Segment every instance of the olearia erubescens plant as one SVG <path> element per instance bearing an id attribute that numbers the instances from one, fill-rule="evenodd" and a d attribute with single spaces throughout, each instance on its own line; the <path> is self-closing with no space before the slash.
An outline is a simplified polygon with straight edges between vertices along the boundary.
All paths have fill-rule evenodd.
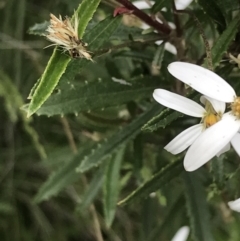
<path id="1" fill-rule="evenodd" d="M 114 241 L 161 241 L 239 241 L 240 233 L 240 96 L 240 0 L 89 0 L 51 2 L 44 0 L 33 4 L 30 0 L 14 2 L 10 0 L 0 5 L 2 25 L 0 32 L 1 63 L 0 76 L 0 99 L 4 108 L 0 109 L 1 133 L 0 194 L 0 240 L 30 240 L 51 241 L 55 240 Z"/>

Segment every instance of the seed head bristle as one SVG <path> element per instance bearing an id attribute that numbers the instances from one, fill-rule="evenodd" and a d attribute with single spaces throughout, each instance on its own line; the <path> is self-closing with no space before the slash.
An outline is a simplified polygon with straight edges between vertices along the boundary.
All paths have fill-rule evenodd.
<path id="1" fill-rule="evenodd" d="M 87 46 L 78 36 L 78 26 L 79 24 L 78 19 L 76 13 L 74 16 L 73 21 L 73 25 L 71 19 L 67 17 L 63 20 L 60 14 L 59 18 L 57 18 L 54 14 L 50 13 L 50 24 L 47 29 L 47 33 L 46 36 L 48 40 L 54 43 L 54 45 L 58 45 L 63 48 L 64 51 L 69 51 L 71 57 L 76 58 L 85 58 L 92 61 L 92 59 L 90 53 L 86 50 L 85 46 Z"/>

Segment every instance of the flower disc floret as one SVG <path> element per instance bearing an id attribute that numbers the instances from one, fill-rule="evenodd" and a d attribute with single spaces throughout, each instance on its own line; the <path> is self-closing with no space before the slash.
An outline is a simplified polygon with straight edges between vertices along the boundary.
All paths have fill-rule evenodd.
<path id="1" fill-rule="evenodd" d="M 218 122 L 221 118 L 221 117 L 214 113 L 210 113 L 203 118 L 204 127 L 207 128 L 211 127 L 213 125 Z"/>
<path id="2" fill-rule="evenodd" d="M 236 97 L 233 103 L 231 103 L 232 114 L 238 118 L 239 120 L 240 118 L 240 97 Z"/>

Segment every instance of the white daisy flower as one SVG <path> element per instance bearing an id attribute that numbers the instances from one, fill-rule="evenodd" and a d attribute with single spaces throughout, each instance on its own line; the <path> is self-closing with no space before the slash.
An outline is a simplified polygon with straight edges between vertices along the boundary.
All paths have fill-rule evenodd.
<path id="1" fill-rule="evenodd" d="M 167 145 L 163 148 L 175 155 L 183 151 L 189 147 L 200 135 L 205 129 L 209 127 L 218 122 L 221 118 L 225 110 L 225 103 L 223 102 L 217 101 L 211 98 L 205 96 L 201 96 L 200 101 L 205 105 L 205 109 L 199 104 L 187 98 L 171 92 L 163 89 L 156 89 L 153 93 L 154 99 L 159 103 L 167 107 L 175 110 L 187 115 L 195 117 L 201 118 L 201 122 L 198 124 L 192 126 L 182 132 L 176 137 Z"/>
<path id="2" fill-rule="evenodd" d="M 228 202 L 228 206 L 231 207 L 229 208 L 237 212 L 240 212 L 240 198 L 237 199 L 233 201 Z"/>
<path id="3" fill-rule="evenodd" d="M 223 115 L 221 120 L 210 128 L 206 129 L 196 140 L 191 146 L 186 154 L 184 161 L 184 166 L 187 171 L 193 171 L 199 168 L 216 155 L 230 142 L 238 154 L 240 151 L 240 137 L 238 133 L 240 126 L 240 97 L 237 97 L 235 91 L 228 83 L 215 73 L 207 69 L 193 64 L 180 62 L 173 62 L 168 67 L 169 72 L 175 77 L 193 88 L 202 94 L 216 100 L 223 102 L 230 103 L 231 111 Z"/>

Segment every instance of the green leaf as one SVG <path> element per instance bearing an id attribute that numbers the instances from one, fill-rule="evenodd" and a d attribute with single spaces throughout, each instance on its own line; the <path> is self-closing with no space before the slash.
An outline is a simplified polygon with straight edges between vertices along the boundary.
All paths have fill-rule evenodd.
<path id="1" fill-rule="evenodd" d="M 156 215 L 156 210 L 158 210 L 159 206 L 159 204 L 157 198 L 153 198 L 149 196 L 149 197 L 144 199 L 141 203 L 141 207 L 139 211 L 138 211 L 140 214 L 139 220 L 141 224 L 141 238 L 138 240 L 148 240 L 148 238 L 149 234 L 153 231 L 153 227 L 158 223 L 159 219 L 158 215 Z"/>
<path id="2" fill-rule="evenodd" d="M 192 173 L 184 172 L 183 176 L 185 187 L 186 202 L 187 206 L 188 214 L 190 219 L 191 229 L 193 237 L 194 240 L 199 241 L 213 241 L 213 237 L 212 236 L 210 227 L 211 227 L 209 220 L 209 211 L 207 205 L 206 196 L 205 192 L 198 175 L 200 173 L 196 172 Z"/>
<path id="3" fill-rule="evenodd" d="M 87 26 L 98 6 L 101 0 L 83 0 L 79 6 L 76 12 L 79 21 L 78 32 L 79 37 L 82 38 L 82 37 Z"/>
<path id="4" fill-rule="evenodd" d="M 155 3 L 152 8 L 153 13 L 156 13 L 162 9 L 162 8 L 167 7 L 171 4 L 171 1 L 167 0 L 156 0 Z"/>
<path id="5" fill-rule="evenodd" d="M 145 124 L 142 128 L 143 131 L 147 131 L 151 132 L 155 131 L 160 128 L 164 128 L 173 121 L 183 116 L 183 114 L 167 108 L 161 107 L 161 109 L 162 111 L 157 115 L 153 117 L 150 121 Z M 195 93 L 195 91 L 191 91 L 187 96 L 187 98 L 194 99 L 192 100 L 198 101 L 200 97 L 200 95 Z"/>
<path id="6" fill-rule="evenodd" d="M 143 166 L 143 150 L 144 152 L 143 138 L 142 134 L 140 134 L 134 139 L 133 144 L 133 156 L 134 160 L 133 165 L 133 171 L 136 177 L 140 178 L 138 179 L 140 180 L 141 175 L 140 173 Z"/>
<path id="7" fill-rule="evenodd" d="M 173 121 L 183 116 L 183 114 L 169 109 L 167 108 L 165 108 L 161 113 L 154 117 L 142 127 L 143 132 L 144 131 L 148 131 L 151 132 L 155 131 L 160 128 L 164 128 Z M 164 108 L 162 107 L 161 107 L 162 109 Z"/>
<path id="8" fill-rule="evenodd" d="M 0 70 L 0 96 L 3 97 L 5 102 L 4 101 L 6 111 L 11 122 L 15 123 L 18 120 L 19 108 L 23 103 L 23 101 L 22 97 L 19 92 L 15 86 L 12 82 L 10 78 L 4 72 Z"/>
<path id="9" fill-rule="evenodd" d="M 48 98 L 51 94 L 57 85 L 61 77 L 66 70 L 67 66 L 72 59 L 68 56 L 63 54 L 55 48 L 55 49 L 47 65 L 38 85 L 35 90 L 32 97 L 29 107 L 28 112 L 28 117 L 35 113 Z M 75 14 L 79 17 L 79 37 L 82 37 L 88 23 L 91 19 L 93 14 L 95 11 L 100 1 L 101 0 L 83 0 L 83 1 L 78 8 Z"/>
<path id="10" fill-rule="evenodd" d="M 61 53 L 60 51 L 55 48 L 55 49 L 47 65 L 38 85 L 35 90 L 31 99 L 28 110 L 28 117 L 35 113 L 47 99 L 51 94 L 55 88 L 62 75 L 65 71 L 67 67 L 67 66 L 71 59 L 66 55 Z"/>
<path id="11" fill-rule="evenodd" d="M 81 199 L 81 203 L 80 204 L 77 208 L 77 211 L 83 211 L 87 209 L 89 207 L 100 190 L 100 189 L 102 186 L 104 181 L 105 175 L 106 166 L 104 165 L 102 165 L 99 169 L 99 170 L 94 173 L 94 176 L 89 186 L 88 187 L 87 191 L 86 191 Z"/>
<path id="12" fill-rule="evenodd" d="M 159 46 L 158 47 L 156 51 L 156 55 L 155 53 L 154 58 L 152 64 L 152 69 L 153 73 L 155 71 L 160 71 L 162 65 L 163 57 L 164 59 L 165 46 L 166 45 L 162 44 Z"/>
<path id="13" fill-rule="evenodd" d="M 4 97 L 5 103 L 5 107 L 10 119 L 13 123 L 17 122 L 19 118 L 19 115 L 22 122 L 22 124 L 25 131 L 30 137 L 33 144 L 39 155 L 42 159 L 46 159 L 46 153 L 44 148 L 39 141 L 39 137 L 38 134 L 32 126 L 30 125 L 31 119 L 26 118 L 26 114 L 20 109 L 24 102 L 22 97 L 15 85 L 14 85 L 9 77 L 5 73 L 0 70 L 0 96 Z"/>
<path id="14" fill-rule="evenodd" d="M 142 50 L 141 52 L 137 51 L 133 51 L 129 50 L 127 51 L 123 50 L 113 54 L 114 57 L 128 57 L 134 59 L 143 61 L 144 60 L 148 60 L 152 61 L 153 56 L 152 55 L 152 54 L 148 52 L 150 51 Z"/>
<path id="15" fill-rule="evenodd" d="M 182 160 L 183 159 L 173 162 L 175 163 L 170 164 L 155 174 L 154 174 L 152 178 L 145 183 L 143 184 L 135 190 L 129 195 L 118 203 L 118 205 L 124 205 L 129 204 L 133 202 L 142 198 L 144 198 L 149 195 L 149 194 L 158 190 L 162 187 L 167 184 L 176 177 L 183 171 L 183 167 Z"/>
<path id="16" fill-rule="evenodd" d="M 224 16 L 221 10 L 217 4 L 215 0 L 198 0 L 199 5 L 200 5 L 207 14 L 207 15 L 213 19 L 218 26 L 219 30 L 222 32 L 225 28 L 226 24 Z"/>
<path id="17" fill-rule="evenodd" d="M 29 28 L 28 33 L 34 35 L 45 36 L 47 27 L 49 26 L 49 21 L 45 21 L 41 23 L 37 23 L 33 25 L 33 26 Z"/>
<path id="18" fill-rule="evenodd" d="M 80 178 L 80 174 L 76 172 L 76 168 L 84 157 L 89 151 L 91 146 L 86 146 L 81 149 L 80 148 L 79 152 L 68 161 L 64 164 L 55 172 L 53 172 L 47 180 L 40 188 L 34 199 L 34 201 L 38 203 L 47 200 L 53 196 L 55 196 L 64 188 L 75 181 L 79 178 Z"/>
<path id="19" fill-rule="evenodd" d="M 100 164 L 106 157 L 110 155 L 121 145 L 128 142 L 130 140 L 138 134 L 140 133 L 142 125 L 148 121 L 150 119 L 157 113 L 158 113 L 159 108 L 159 104 L 153 104 L 148 110 L 141 115 L 136 118 L 133 122 L 126 126 L 124 128 L 117 132 L 108 139 L 98 144 L 96 148 L 92 150 L 92 152 L 87 156 L 84 159 L 80 165 L 77 169 L 78 172 L 84 172 Z"/>
<path id="20" fill-rule="evenodd" d="M 143 29 L 135 27 L 123 25 L 120 25 L 118 29 L 118 31 L 114 32 L 110 39 L 113 40 L 117 40 L 122 42 L 131 41 L 145 41 L 153 39 L 159 39 L 159 35 L 157 33 L 153 32 L 147 34 L 143 34 Z"/>
<path id="21" fill-rule="evenodd" d="M 107 80 L 78 85 L 69 85 L 69 88 L 60 89 L 59 93 L 52 95 L 37 112 L 37 114 L 42 115 L 46 115 L 50 116 L 59 114 L 76 113 L 113 106 L 119 105 L 128 102 L 132 100 L 138 100 L 149 97 L 153 91 L 159 84 L 159 78 L 146 77 L 144 78 L 141 77 L 134 80 L 134 82 L 130 82 L 129 85 L 125 85 L 110 81 Z"/>
<path id="22" fill-rule="evenodd" d="M 13 204 L 5 201 L 0 201 L 0 214 L 3 215 L 12 215 L 14 212 L 15 206 L 14 208 Z"/>
<path id="23" fill-rule="evenodd" d="M 217 184 L 218 189 L 221 190 L 224 188 L 225 180 L 224 162 L 225 155 L 221 155 L 220 157 L 216 157 L 212 159 L 211 164 L 211 172 L 213 177 L 213 181 Z"/>
<path id="24" fill-rule="evenodd" d="M 185 203 L 184 195 L 180 195 L 180 197 L 176 198 L 176 200 L 169 209 L 164 217 L 163 221 L 157 227 L 156 226 L 150 234 L 149 232 L 149 238 L 146 240 L 151 241 L 158 241 L 162 233 L 169 225 L 172 221 L 173 220 L 179 215 L 180 211 Z"/>
<path id="25" fill-rule="evenodd" d="M 227 27 L 227 28 L 221 35 L 217 40 L 213 46 L 212 51 L 211 49 L 213 65 L 215 66 L 218 65 L 223 55 L 227 50 L 232 41 L 235 37 L 238 30 L 238 28 L 240 24 L 240 17 L 238 14 Z"/>
<path id="26" fill-rule="evenodd" d="M 120 172 L 121 164 L 123 157 L 125 149 L 125 147 L 122 147 L 116 154 L 113 159 L 109 162 L 106 173 L 104 189 L 104 198 L 103 196 L 104 204 L 104 212 L 105 220 L 107 227 L 110 227 L 114 219 L 117 203 L 119 193 L 120 185 Z"/>
<path id="27" fill-rule="evenodd" d="M 230 11 L 236 10 L 240 8 L 240 4 L 239 0 L 218 0 L 217 3 L 218 5 L 222 10 L 223 11 L 227 12 Z"/>

